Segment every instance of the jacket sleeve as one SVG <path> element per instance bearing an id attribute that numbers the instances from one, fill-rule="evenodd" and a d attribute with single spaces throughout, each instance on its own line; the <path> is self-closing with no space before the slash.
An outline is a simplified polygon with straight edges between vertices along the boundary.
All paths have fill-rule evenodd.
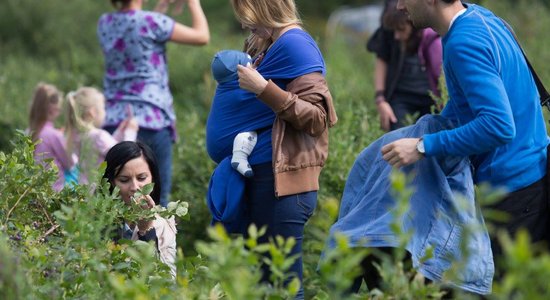
<path id="1" fill-rule="evenodd" d="M 173 278 L 176 278 L 176 265 L 175 265 L 177 253 L 176 244 L 176 237 L 177 231 L 175 221 L 173 217 L 166 219 L 157 215 L 155 220 L 153 220 L 153 228 L 155 229 L 149 232 L 156 235 L 142 240 L 146 241 L 155 240 L 158 252 L 157 253 L 160 261 L 167 265 Z M 135 241 L 139 239 L 138 231 L 137 229 L 132 232 L 131 240 Z"/>
<path id="2" fill-rule="evenodd" d="M 330 126 L 335 125 L 337 118 L 332 103 L 332 99 L 325 78 L 319 73 L 311 73 L 299 77 L 295 79 L 287 85 L 287 91 L 280 88 L 270 80 L 262 93 L 257 97 L 263 102 L 271 108 L 277 115 L 277 116 L 291 124 L 295 129 L 303 131 L 310 135 L 315 137 L 320 135 Z"/>
<path id="3" fill-rule="evenodd" d="M 154 225 L 157 235 L 159 256 L 161 261 L 167 265 L 170 269 L 171 274 L 174 279 L 176 276 L 176 264 L 175 266 L 177 249 L 176 246 L 176 237 L 177 231 L 175 221 L 173 217 L 167 219 L 157 216 L 154 222 Z"/>

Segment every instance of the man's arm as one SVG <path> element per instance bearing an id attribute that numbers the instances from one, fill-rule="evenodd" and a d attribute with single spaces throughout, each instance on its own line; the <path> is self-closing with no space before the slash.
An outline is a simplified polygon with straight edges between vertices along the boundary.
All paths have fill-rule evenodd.
<path id="1" fill-rule="evenodd" d="M 486 53 L 492 53 L 492 49 L 482 41 L 477 41 L 472 37 L 467 41 L 463 40 L 459 43 L 448 45 L 452 50 L 447 52 L 451 72 L 447 72 L 447 81 L 451 82 L 456 85 L 467 99 L 468 112 L 472 114 L 472 121 L 454 129 L 441 131 L 433 134 L 428 134 L 423 137 L 426 156 L 446 156 L 450 155 L 465 156 L 484 153 L 510 142 L 515 136 L 516 132 L 510 103 L 502 80 L 496 66 L 495 58 Z M 402 166 L 417 162 L 420 158 L 416 152 L 416 142 L 399 140 L 384 146 L 382 151 L 386 160 L 396 166 Z M 451 115 L 456 115 L 455 101 L 450 101 L 445 110 Z"/>
<path id="2" fill-rule="evenodd" d="M 502 62 L 498 61 L 498 57 L 489 55 L 495 51 L 481 41 L 471 38 L 459 44 L 455 43 L 447 46 L 452 47 L 447 53 L 451 71 L 446 74 L 448 81 L 453 83 L 467 100 L 467 109 L 471 116 L 472 120 L 454 129 L 426 135 L 424 141 L 427 156 L 445 156 L 449 155 L 468 156 L 488 152 L 513 140 L 516 134 L 516 130 L 511 105 L 500 74 L 499 69 Z M 456 101 L 451 101 L 445 110 L 450 114 L 458 114 L 456 105 Z"/>

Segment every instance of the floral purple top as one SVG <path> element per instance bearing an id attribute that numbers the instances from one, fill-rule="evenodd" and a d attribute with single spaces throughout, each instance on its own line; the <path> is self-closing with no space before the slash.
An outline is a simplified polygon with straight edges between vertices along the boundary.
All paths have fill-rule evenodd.
<path id="1" fill-rule="evenodd" d="M 107 100 L 105 126 L 116 126 L 126 118 L 126 104 L 131 104 L 140 127 L 150 129 L 157 130 L 167 127 L 175 128 L 175 114 L 173 106 L 173 98 L 169 88 L 168 72 L 166 58 L 166 43 L 170 38 L 175 24 L 174 20 L 160 13 L 138 10 L 108 13 L 101 16 L 98 23 L 97 34 L 105 58 L 104 93 Z M 172 130 L 174 139 L 176 133 Z"/>

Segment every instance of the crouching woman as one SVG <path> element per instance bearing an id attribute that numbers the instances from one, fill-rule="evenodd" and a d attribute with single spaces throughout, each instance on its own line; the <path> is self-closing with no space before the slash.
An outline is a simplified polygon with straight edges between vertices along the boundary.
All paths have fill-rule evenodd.
<path id="1" fill-rule="evenodd" d="M 143 203 L 143 209 L 149 209 L 160 203 L 161 189 L 158 166 L 151 149 L 146 145 L 140 142 L 123 141 L 117 144 L 110 149 L 105 157 L 106 167 L 103 177 L 109 181 L 111 193 L 118 186 L 120 198 L 128 205 L 137 205 L 132 202 Z M 122 229 L 118 234 L 118 238 L 146 241 L 154 241 L 160 260 L 169 267 L 172 277 L 176 276 L 175 260 L 176 256 L 176 227 L 174 218 L 166 219 L 157 215 L 154 220 L 125 220 Z M 143 199 L 135 199 L 134 194 L 149 183 L 153 183 L 154 187 L 150 195 L 142 195 Z"/>

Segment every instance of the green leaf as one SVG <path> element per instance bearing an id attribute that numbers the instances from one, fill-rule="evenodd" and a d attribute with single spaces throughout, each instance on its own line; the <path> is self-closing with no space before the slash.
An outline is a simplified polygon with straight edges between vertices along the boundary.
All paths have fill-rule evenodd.
<path id="1" fill-rule="evenodd" d="M 176 210 L 176 214 L 178 217 L 182 217 L 186 215 L 188 212 L 188 208 L 181 206 L 179 206 Z"/>
<path id="2" fill-rule="evenodd" d="M 141 188 L 141 191 L 140 189 L 142 195 L 148 195 L 152 192 L 154 187 L 154 183 L 151 183 L 147 184 Z"/>

